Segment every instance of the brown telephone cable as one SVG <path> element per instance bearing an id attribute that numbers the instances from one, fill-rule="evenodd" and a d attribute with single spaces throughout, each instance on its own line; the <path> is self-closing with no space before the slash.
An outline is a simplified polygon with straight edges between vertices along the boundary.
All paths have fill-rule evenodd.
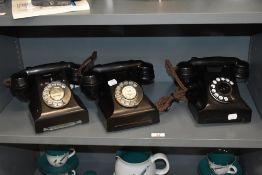
<path id="1" fill-rule="evenodd" d="M 173 92 L 168 96 L 164 96 L 159 99 L 156 104 L 157 109 L 161 112 L 163 112 L 168 111 L 170 107 L 174 101 L 178 101 L 185 100 L 185 93 L 186 93 L 188 89 L 182 82 L 178 76 L 176 72 L 176 67 L 174 67 L 169 59 L 166 59 L 165 62 L 165 67 L 168 74 L 176 81 L 178 86 L 174 92 Z"/>
<path id="2" fill-rule="evenodd" d="M 94 65 L 94 63 L 97 57 L 97 53 L 98 52 L 94 51 L 91 56 L 86 59 L 80 66 L 77 73 L 78 75 L 79 76 L 80 76 L 85 72 L 92 68 Z"/>
<path id="3" fill-rule="evenodd" d="M 3 80 L 3 83 L 5 87 L 10 88 L 11 86 L 11 78 L 7 78 Z"/>

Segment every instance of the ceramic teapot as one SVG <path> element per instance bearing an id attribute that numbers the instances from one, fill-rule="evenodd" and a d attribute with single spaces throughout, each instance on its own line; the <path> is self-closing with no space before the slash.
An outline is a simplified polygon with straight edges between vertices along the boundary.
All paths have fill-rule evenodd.
<path id="1" fill-rule="evenodd" d="M 169 162 L 166 155 L 161 153 L 159 153 L 152 155 L 151 152 L 127 151 L 117 151 L 116 156 L 115 171 L 115 175 L 163 175 L 168 173 L 169 169 Z M 166 166 L 162 169 L 156 169 L 155 161 L 157 160 L 162 160 L 164 161 Z"/>

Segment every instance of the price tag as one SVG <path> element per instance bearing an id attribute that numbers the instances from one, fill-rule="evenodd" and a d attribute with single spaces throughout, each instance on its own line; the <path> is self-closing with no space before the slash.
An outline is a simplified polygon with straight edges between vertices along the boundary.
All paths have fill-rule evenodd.
<path id="1" fill-rule="evenodd" d="M 114 79 L 110 80 L 109 79 L 108 84 L 109 86 L 113 86 L 117 84 L 117 81 Z"/>
<path id="2" fill-rule="evenodd" d="M 165 137 L 165 133 L 151 133 L 151 137 L 156 138 L 164 138 Z"/>
<path id="3" fill-rule="evenodd" d="M 235 112 L 234 114 L 229 114 L 228 116 L 228 120 L 236 120 L 238 116 Z"/>
<path id="4" fill-rule="evenodd" d="M 70 88 L 72 89 L 79 88 L 79 85 L 70 84 Z"/>

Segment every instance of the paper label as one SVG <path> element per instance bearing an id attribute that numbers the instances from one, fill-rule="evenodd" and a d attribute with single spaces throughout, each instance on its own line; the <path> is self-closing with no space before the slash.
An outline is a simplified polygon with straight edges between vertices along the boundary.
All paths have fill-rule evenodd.
<path id="1" fill-rule="evenodd" d="M 29 17 L 54 14 L 69 12 L 74 11 L 90 10 L 90 8 L 89 3 L 85 0 L 83 0 L 75 1 L 75 3 L 71 5 L 61 6 L 50 6 L 46 7 L 36 6 L 32 5 L 31 0 L 12 0 L 12 10 L 13 18 L 16 19 Z"/>
<path id="2" fill-rule="evenodd" d="M 71 84 L 70 85 L 71 90 L 72 89 L 79 88 L 79 85 Z"/>
<path id="3" fill-rule="evenodd" d="M 165 133 L 151 133 L 151 137 L 160 138 L 161 138 L 165 137 Z"/>
<path id="4" fill-rule="evenodd" d="M 117 84 L 117 81 L 114 79 L 110 80 L 109 79 L 108 84 L 109 86 L 113 86 Z"/>
<path id="5" fill-rule="evenodd" d="M 238 116 L 237 115 L 236 113 L 232 114 L 229 114 L 228 116 L 228 120 L 236 120 Z"/>

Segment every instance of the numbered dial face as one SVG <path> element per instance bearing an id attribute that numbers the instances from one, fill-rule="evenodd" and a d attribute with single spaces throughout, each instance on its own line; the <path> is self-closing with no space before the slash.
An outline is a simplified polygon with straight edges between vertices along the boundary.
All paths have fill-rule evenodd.
<path id="1" fill-rule="evenodd" d="M 71 92 L 69 88 L 64 83 L 57 81 L 53 82 L 52 82 L 46 85 L 42 93 L 42 97 L 46 105 L 52 108 L 62 108 L 69 103 L 71 96 Z"/>
<path id="2" fill-rule="evenodd" d="M 234 84 L 234 82 L 227 78 L 222 77 L 218 77 L 212 81 L 209 88 L 209 91 L 212 97 L 217 101 L 223 103 L 230 103 L 228 102 L 233 101 L 233 99 L 231 95 L 232 91 L 232 87 Z"/>
<path id="3" fill-rule="evenodd" d="M 143 91 L 140 85 L 133 81 L 124 81 L 120 83 L 119 83 L 116 88 L 115 91 L 115 98 L 118 103 L 122 106 L 127 107 L 134 107 L 138 106 L 141 101 L 142 101 L 143 97 Z"/>

